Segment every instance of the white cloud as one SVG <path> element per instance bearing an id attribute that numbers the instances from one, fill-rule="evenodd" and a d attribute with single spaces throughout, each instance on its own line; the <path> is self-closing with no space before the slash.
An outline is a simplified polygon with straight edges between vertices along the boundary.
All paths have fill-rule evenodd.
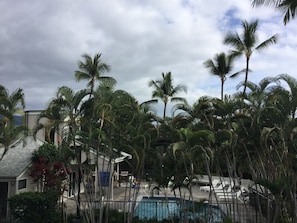
<path id="1" fill-rule="evenodd" d="M 12 90 L 20 87 L 25 90 L 27 109 L 43 109 L 47 103 L 54 95 L 58 87 L 65 85 L 69 86 L 77 90 L 86 86 L 86 82 L 76 83 L 74 77 L 74 72 L 77 68 L 77 61 L 81 59 L 81 55 L 85 53 L 92 55 L 98 52 L 102 53 L 102 60 L 112 66 L 111 76 L 117 79 L 117 88 L 125 90 L 141 101 L 150 99 L 152 90 L 148 86 L 148 81 L 152 79 L 161 79 L 161 73 L 171 71 L 176 84 L 182 83 L 188 87 L 187 100 L 193 104 L 199 97 L 206 95 L 220 97 L 220 80 L 210 75 L 207 69 L 203 66 L 203 62 L 221 51 L 226 51 L 230 48 L 222 44 L 224 35 L 230 31 L 240 31 L 240 20 L 249 20 L 259 19 L 259 41 L 264 40 L 277 32 L 280 37 L 279 43 L 260 53 L 255 53 L 252 57 L 251 64 L 253 72 L 250 80 L 260 80 L 268 74 L 288 73 L 295 76 L 294 69 L 296 55 L 295 51 L 297 44 L 295 36 L 296 23 L 293 19 L 286 27 L 282 22 L 282 16 L 268 7 L 252 8 L 250 0 L 214 0 L 210 1 L 198 0 L 174 0 L 170 1 L 160 0 L 121 0 L 85 1 L 81 0 L 47 1 L 32 0 L 15 3 L 5 0 L 0 3 L 0 8 L 7 8 L 0 14 L 0 60 L 1 84 Z M 235 93 L 235 86 L 243 79 L 243 75 L 234 80 L 227 80 L 226 87 L 226 93 Z M 244 68 L 244 58 L 236 62 L 234 71 Z"/>

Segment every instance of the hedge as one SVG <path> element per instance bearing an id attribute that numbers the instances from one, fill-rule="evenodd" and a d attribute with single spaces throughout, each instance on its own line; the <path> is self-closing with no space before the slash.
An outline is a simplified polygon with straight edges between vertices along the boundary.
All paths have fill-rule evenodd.
<path id="1" fill-rule="evenodd" d="M 17 222 L 22 223 L 56 223 L 60 222 L 57 202 L 59 197 L 58 193 L 54 191 L 49 191 L 45 192 L 27 192 L 19 194 L 9 198 L 10 209 L 11 213 Z"/>

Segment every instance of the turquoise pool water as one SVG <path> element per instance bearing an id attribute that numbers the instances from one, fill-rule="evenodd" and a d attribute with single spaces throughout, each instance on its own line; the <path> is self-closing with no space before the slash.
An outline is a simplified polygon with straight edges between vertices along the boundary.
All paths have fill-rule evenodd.
<path id="1" fill-rule="evenodd" d="M 168 198 L 160 197 L 146 198 L 144 197 L 139 203 L 136 207 L 134 212 L 134 216 L 136 216 L 140 219 L 155 219 L 159 221 L 176 217 L 182 219 L 186 218 L 190 219 L 203 220 L 206 222 L 210 222 L 215 223 L 223 222 L 224 213 L 220 209 L 218 206 L 211 206 L 207 204 L 182 200 L 177 198 Z"/>

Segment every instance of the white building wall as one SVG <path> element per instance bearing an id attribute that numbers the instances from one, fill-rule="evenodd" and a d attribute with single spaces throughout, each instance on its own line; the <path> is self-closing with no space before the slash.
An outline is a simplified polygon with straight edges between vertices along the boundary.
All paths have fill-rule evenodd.
<path id="1" fill-rule="evenodd" d="M 25 114 L 25 124 L 29 129 L 29 134 L 31 135 L 33 134 L 33 130 L 37 125 L 38 124 L 37 121 L 42 111 L 43 110 L 33 110 L 29 111 L 26 111 Z M 46 141 L 46 134 L 51 134 L 46 132 L 45 128 L 39 129 L 36 135 L 36 139 L 40 140 L 44 142 Z M 55 131 L 53 139 L 56 146 L 58 145 L 58 140 L 62 137 L 58 135 Z M 46 118 L 41 118 L 39 121 L 40 124 L 45 125 L 48 121 L 48 119 Z M 61 132 L 64 131 L 64 126 L 62 123 L 60 127 Z M 50 131 L 49 129 L 48 131 Z"/>
<path id="2" fill-rule="evenodd" d="M 33 178 L 29 176 L 30 174 L 30 169 L 27 169 L 26 171 L 21 174 L 21 175 L 17 177 L 16 182 L 16 194 L 19 194 L 24 192 L 28 192 L 33 191 L 31 192 L 37 191 L 37 184 L 33 182 Z M 26 182 L 26 187 L 24 188 L 20 188 L 21 185 L 19 185 L 23 183 L 21 182 L 25 180 Z"/>
<path id="3" fill-rule="evenodd" d="M 25 114 L 25 124 L 29 129 L 29 134 L 32 135 L 34 127 L 36 126 L 37 122 L 37 120 L 41 112 L 42 111 L 36 110 L 32 111 L 26 111 Z M 45 129 L 40 129 L 36 135 L 36 138 L 42 141 L 45 141 Z"/>

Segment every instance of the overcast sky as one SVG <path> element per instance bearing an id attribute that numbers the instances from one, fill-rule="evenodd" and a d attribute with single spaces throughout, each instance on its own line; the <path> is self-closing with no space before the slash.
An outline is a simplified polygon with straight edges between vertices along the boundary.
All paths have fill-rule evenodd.
<path id="1" fill-rule="evenodd" d="M 220 78 L 211 75 L 207 69 L 203 66 L 203 62 L 212 58 L 216 53 L 227 52 L 231 48 L 223 45 L 223 39 L 227 32 L 236 32 L 241 33 L 241 20 L 251 21 L 259 18 L 259 43 L 277 33 L 280 38 L 278 43 L 259 53 L 254 53 L 250 62 L 252 71 L 248 79 L 256 83 L 265 77 L 286 73 L 297 78 L 296 73 L 297 51 L 297 42 L 296 33 L 297 19 L 284 26 L 282 22 L 282 15 L 268 7 L 252 8 L 250 0 L 106 0 L 50 0 L 46 1 L 34 0 L 13 1 L 9 0 L 0 0 L 1 11 L 0 16 L 0 84 L 5 86 L 11 92 L 17 88 L 22 88 L 25 93 L 26 110 L 44 109 L 59 87 L 66 85 L 75 90 L 86 88 L 87 81 L 76 82 L 74 78 L 74 71 L 78 69 L 77 62 L 82 59 L 81 55 L 86 53 L 92 56 L 96 53 L 102 53 L 102 61 L 110 65 L 112 69 L 107 75 L 114 77 L 117 81 L 117 89 L 126 90 L 141 102 L 151 99 L 152 89 L 147 85 L 150 80 L 156 80 L 161 78 L 161 73 L 171 71 L 175 85 L 182 84 L 186 86 L 188 90 L 186 94 L 181 94 L 191 105 L 200 97 L 206 95 L 220 98 Z M 225 86 L 225 93 L 232 94 L 236 92 L 236 85 L 244 79 L 244 74 L 233 80 L 227 80 Z M 236 61 L 234 72 L 245 67 L 244 57 Z"/>

